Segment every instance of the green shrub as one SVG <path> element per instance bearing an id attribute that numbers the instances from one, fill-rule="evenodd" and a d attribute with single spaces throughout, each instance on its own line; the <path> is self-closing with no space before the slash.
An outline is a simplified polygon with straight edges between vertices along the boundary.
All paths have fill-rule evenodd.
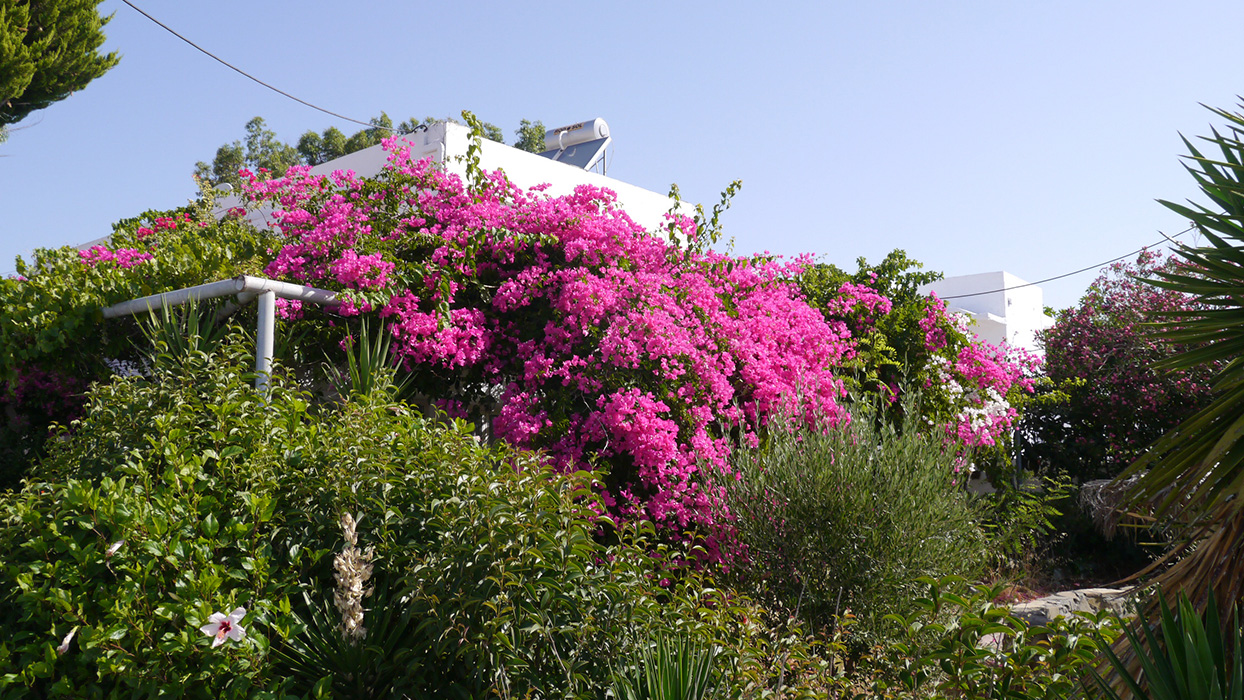
<path id="1" fill-rule="evenodd" d="M 645 523 L 616 530 L 617 544 L 605 546 L 595 536 L 601 525 L 590 474 L 557 475 L 532 455 L 519 455 L 510 469 L 484 471 L 469 465 L 443 465 L 442 477 L 457 488 L 432 498 L 425 526 L 436 539 L 412 564 L 403 596 L 420 628 L 417 650 L 427 661 L 426 697 L 600 697 L 619 658 L 632 657 L 658 636 L 673 635 L 701 648 L 719 648 L 714 683 L 724 697 L 749 697 L 775 682 L 785 657 L 809 664 L 803 673 L 792 673 L 787 682 L 792 686 L 820 674 L 814 652 L 798 629 L 772 629 L 764 624 L 766 614 L 747 599 L 717 587 L 708 573 L 677 564 L 695 554 L 656 544 L 656 533 Z"/>
<path id="2" fill-rule="evenodd" d="M 721 479 L 737 545 L 735 575 L 748 590 L 785 602 L 817 629 L 826 629 L 849 609 L 859 621 L 859 631 L 866 641 L 882 633 L 884 615 L 904 611 L 918 588 L 914 581 L 921 576 L 969 575 L 979 570 L 985 548 L 977 510 L 955 477 L 956 454 L 943 446 L 942 438 L 917 432 L 914 411 L 899 428 L 879 419 L 868 404 L 856 404 L 850 424 L 819 430 L 780 421 L 770 426 L 766 440 L 758 448 L 737 450 L 733 463 L 740 477 Z"/>
<path id="3" fill-rule="evenodd" d="M 0 384 L 0 489 L 15 488 L 33 464 L 46 454 L 49 424 L 66 422 L 81 415 L 84 388 L 93 380 L 108 380 L 108 360 L 133 360 L 133 341 L 142 336 L 134 319 L 103 319 L 101 310 L 112 304 L 160 292 L 246 274 L 258 274 L 267 250 L 279 242 L 271 231 L 261 231 L 234 217 L 216 220 L 210 196 L 195 206 L 167 212 L 150 211 L 115 225 L 109 243 L 113 250 L 134 249 L 152 256 L 131 270 L 115 262 L 91 262 L 90 252 L 68 247 L 36 250 L 33 261 L 17 261 L 17 275 L 0 278 Z"/>
<path id="4" fill-rule="evenodd" d="M 249 697 L 270 683 L 263 660 L 271 641 L 264 628 L 285 616 L 297 566 L 273 547 L 282 528 L 268 459 L 247 460 L 247 455 L 269 453 L 283 418 L 295 424 L 307 405 L 285 392 L 264 406 L 245 383 L 244 355 L 216 360 L 199 355 L 194 362 L 218 381 L 198 381 L 157 369 L 153 382 L 131 376 L 97 388 L 89 397 L 84 418 L 54 441 L 49 457 L 18 492 L 6 494 L 0 504 L 0 550 L 7 552 L 0 574 L 0 695 L 7 697 L 154 697 L 170 693 L 192 697 Z M 247 638 L 214 650 L 199 629 L 213 612 L 228 611 L 245 606 Z"/>
<path id="5" fill-rule="evenodd" d="M 875 696 L 892 697 L 906 693 L 920 697 L 950 697 L 968 700 L 1061 700 L 1079 696 L 1082 680 L 1099 661 L 1101 652 L 1119 635 L 1120 623 L 1112 614 L 1103 612 L 1092 616 L 1081 613 L 1069 618 L 1058 618 L 1042 626 L 1032 626 L 993 601 L 998 598 L 1002 587 L 969 586 L 957 576 L 939 580 L 921 579 L 927 595 L 916 597 L 913 612 L 891 618 L 901 630 L 901 637 L 885 648 L 883 658 L 895 681 L 890 688 L 876 688 Z"/>
<path id="6" fill-rule="evenodd" d="M 719 648 L 713 683 L 725 697 L 751 697 L 777 684 L 823 688 L 837 682 L 797 625 L 767 625 L 768 614 L 745 598 L 716 586 L 708 573 L 680 565 L 696 553 L 646 545 L 653 531 L 643 524 L 613 527 L 612 545 L 603 543 L 592 474 L 558 475 L 534 455 L 482 444 L 464 423 L 434 424 L 380 390 L 338 404 L 314 405 L 278 374 L 263 397 L 251 388 L 250 343 L 235 332 L 211 355 L 188 348 L 179 358 L 157 357 L 148 377 L 116 378 L 89 391 L 84 417 L 58 436 L 21 491 L 0 495 L 0 697 L 144 698 L 425 697 L 601 697 L 616 659 L 628 658 L 658 634 L 674 634 L 697 646 Z M 356 553 L 368 551 L 362 626 L 370 632 L 355 644 L 342 637 L 333 562 L 343 552 L 342 514 L 357 516 Z M 213 615 L 241 607 L 246 636 L 215 646 L 201 630 Z"/>

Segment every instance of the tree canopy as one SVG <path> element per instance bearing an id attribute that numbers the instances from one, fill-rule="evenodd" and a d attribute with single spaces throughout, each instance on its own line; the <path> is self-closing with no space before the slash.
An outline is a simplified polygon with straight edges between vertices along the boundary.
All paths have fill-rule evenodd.
<path id="1" fill-rule="evenodd" d="M 1178 260 L 1145 250 L 1133 263 L 1117 262 L 1099 276 L 1075 307 L 1059 311 L 1055 325 L 1042 332 L 1048 378 L 1038 385 L 1037 396 L 1026 412 L 1021 428 L 1024 459 L 1032 469 L 1048 474 L 1066 474 L 1080 481 L 1114 477 L 1144 452 L 1148 445 L 1208 403 L 1212 396 L 1210 385 L 1219 363 L 1178 370 L 1156 371 L 1151 366 L 1176 354 L 1180 348 L 1145 333 L 1145 324 L 1156 314 L 1190 315 L 1202 310 L 1191 295 L 1170 289 L 1159 289 L 1146 281 L 1178 269 Z"/>
<path id="2" fill-rule="evenodd" d="M 195 175 L 212 184 L 228 183 L 239 186 L 243 183 L 237 172 L 244 167 L 253 171 L 266 170 L 275 175 L 282 175 L 292 165 L 318 165 L 357 151 L 379 144 L 383 138 L 398 133 L 409 133 L 420 127 L 443 121 L 458 122 L 451 118 L 442 121 L 429 116 L 421 121 L 413 117 L 395 126 L 391 118 L 383 111 L 380 116 L 370 119 L 371 126 L 348 136 L 336 127 L 330 127 L 318 133 L 309 129 L 293 145 L 280 141 L 274 131 L 267 129 L 263 118 L 257 116 L 246 123 L 244 140 L 227 143 L 218 148 L 211 164 L 201 161 L 195 165 Z M 545 129 L 541 121 L 523 119 L 515 133 L 517 138 L 513 146 L 521 150 L 537 153 L 543 150 Z M 505 143 L 504 131 L 495 124 L 484 122 L 482 126 L 483 137 L 496 142 Z"/>
<path id="3" fill-rule="evenodd" d="M 100 17 L 96 7 L 101 0 L 0 0 L 0 141 L 6 126 L 21 121 L 30 113 L 60 101 L 102 75 L 118 63 L 119 57 L 116 52 L 101 54 L 98 50 L 105 38 L 102 28 L 112 17 Z"/>

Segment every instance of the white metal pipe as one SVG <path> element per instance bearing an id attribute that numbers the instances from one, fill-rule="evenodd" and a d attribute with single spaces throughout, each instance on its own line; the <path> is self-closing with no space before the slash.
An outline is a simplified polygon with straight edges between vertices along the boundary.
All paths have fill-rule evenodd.
<path id="1" fill-rule="evenodd" d="M 255 386 L 258 391 L 265 392 L 270 380 L 271 369 L 274 350 L 275 320 L 275 306 L 276 292 L 271 290 L 261 292 L 258 296 L 258 319 L 256 345 L 256 373 Z"/>
<path id="2" fill-rule="evenodd" d="M 323 289 L 249 276 L 239 276 L 234 278 L 148 296 L 120 303 L 103 309 L 104 318 L 112 318 L 140 313 L 202 300 L 237 295 L 242 303 L 248 302 L 258 292 L 272 291 L 280 298 L 303 301 L 327 306 L 336 305 L 336 293 Z"/>
<path id="3" fill-rule="evenodd" d="M 167 306 L 175 306 L 191 302 L 236 294 L 242 290 L 241 277 L 220 281 L 148 296 L 120 303 L 103 309 L 104 318 L 112 318 L 157 310 Z"/>
<path id="4" fill-rule="evenodd" d="M 291 300 L 299 300 L 327 306 L 336 304 L 336 292 L 264 278 L 248 276 L 241 276 L 237 279 L 242 280 L 241 293 L 272 291 L 278 297 Z"/>
<path id="5" fill-rule="evenodd" d="M 256 343 L 256 390 L 265 391 L 270 379 L 274 347 L 275 325 L 275 301 L 277 297 L 328 306 L 337 305 L 336 293 L 328 290 L 244 275 L 229 279 L 130 300 L 105 308 L 102 315 L 106 318 L 114 318 L 209 299 L 236 295 L 238 304 L 243 305 L 258 297 L 258 321 Z"/>

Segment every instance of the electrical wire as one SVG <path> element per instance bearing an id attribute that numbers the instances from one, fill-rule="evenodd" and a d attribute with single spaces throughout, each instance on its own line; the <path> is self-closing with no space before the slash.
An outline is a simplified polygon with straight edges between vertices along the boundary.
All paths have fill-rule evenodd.
<path id="1" fill-rule="evenodd" d="M 1085 272 L 1101 268 L 1112 263 L 1120 261 L 1138 254 L 1150 248 L 1168 241 L 1173 243 L 1175 238 L 1191 231 L 1196 227 L 1191 226 L 1186 229 L 1169 237 L 1163 234 L 1164 240 L 1098 264 L 1093 265 L 1060 275 L 1024 284 L 992 290 L 973 293 L 938 297 L 945 300 L 965 298 L 985 295 L 1019 289 L 1061 279 Z"/>
<path id="2" fill-rule="evenodd" d="M 257 78 L 208 51 L 158 20 L 128 0 L 121 1 L 154 23 L 202 53 L 247 78 L 279 94 L 318 111 L 343 120 L 371 128 L 385 129 L 396 133 L 396 129 L 354 119 L 318 106 L 295 96 Z M 1128 258 L 1153 246 L 1146 246 L 1137 250 L 1101 263 L 1063 274 L 1029 283 L 987 291 L 941 297 L 945 300 L 965 298 L 1004 292 L 1054 281 L 1092 270 L 1098 269 L 1106 265 Z M 1172 236 L 1164 236 L 1165 240 L 1173 242 L 1174 238 L 1190 231 L 1194 228 L 1190 227 Z"/>
<path id="3" fill-rule="evenodd" d="M 259 79 L 224 60 L 195 43 L 155 18 L 128 0 L 121 1 L 154 23 L 209 57 L 249 79 L 281 95 L 326 114 L 350 122 L 371 128 L 382 129 L 396 133 L 396 129 L 354 119 L 318 106 L 295 96 Z"/>

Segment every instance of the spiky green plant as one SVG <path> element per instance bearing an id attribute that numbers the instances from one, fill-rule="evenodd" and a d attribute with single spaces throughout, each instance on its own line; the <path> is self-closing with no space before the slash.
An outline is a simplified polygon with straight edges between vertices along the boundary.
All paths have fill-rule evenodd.
<path id="1" fill-rule="evenodd" d="M 229 332 L 228 324 L 218 322 L 215 308 L 208 304 L 192 305 L 175 308 L 163 305 L 159 310 L 149 309 L 146 321 L 140 323 L 140 328 L 149 348 L 143 351 L 179 362 L 191 353 L 202 353 L 211 354 L 217 351 Z"/>
<path id="2" fill-rule="evenodd" d="M 613 697 L 617 700 L 700 700 L 707 697 L 713 686 L 713 666 L 717 651 L 715 647 L 701 647 L 682 639 L 672 640 L 661 638 L 640 649 L 632 665 L 615 673 L 612 688 Z"/>
<path id="3" fill-rule="evenodd" d="M 1225 133 L 1213 128 L 1212 136 L 1202 138 L 1220 151 L 1216 158 L 1203 154 L 1191 140 L 1183 139 L 1190 153 L 1186 166 L 1211 204 L 1161 202 L 1190 220 L 1206 243 L 1198 247 L 1180 245 L 1174 250 L 1184 264 L 1174 271 L 1159 272 L 1152 284 L 1195 296 L 1194 311 L 1161 313 L 1154 321 L 1151 333 L 1181 349 L 1154 367 L 1154 371 L 1189 368 L 1218 361 L 1223 367 L 1214 380 L 1215 398 L 1206 407 L 1163 436 L 1117 480 L 1120 484 L 1137 477 L 1125 495 L 1122 509 L 1172 527 L 1176 544 L 1147 573 L 1156 573 L 1155 583 L 1169 595 L 1186 594 L 1195 609 L 1204 611 L 1212 594 L 1223 603 L 1222 614 L 1236 606 L 1244 592 L 1244 307 L 1244 114 L 1211 108 L 1211 112 L 1228 121 Z M 1156 603 L 1145 610 L 1150 620 L 1158 615 Z"/>
<path id="4" fill-rule="evenodd" d="M 382 323 L 373 339 L 365 318 L 361 323 L 357 341 L 353 335 L 346 340 L 346 372 L 342 373 L 330 364 L 330 371 L 334 385 L 340 395 L 367 395 L 378 389 L 391 389 L 398 395 L 405 388 L 406 376 L 399 377 L 390 354 L 390 338 Z"/>
<path id="5" fill-rule="evenodd" d="M 344 697 L 364 699 L 403 698 L 403 690 L 419 686 L 422 670 L 421 660 L 410 651 L 419 621 L 412 620 L 407 606 L 391 592 L 387 577 L 382 576 L 376 584 L 374 593 L 364 614 L 365 638 L 355 641 L 343 634 L 341 626 L 342 613 L 333 605 L 331 591 L 303 592 L 301 605 L 294 605 L 292 612 L 299 623 L 293 629 L 277 630 L 281 642 L 273 645 L 273 658 L 291 681 L 294 690 L 315 697 Z"/>
<path id="6" fill-rule="evenodd" d="M 1113 684 L 1095 670 L 1092 674 L 1093 685 L 1086 684 L 1086 691 L 1091 695 L 1096 691 L 1109 700 L 1118 700 L 1129 696 L 1138 700 L 1244 700 L 1244 658 L 1239 651 L 1244 648 L 1244 630 L 1240 628 L 1239 609 L 1235 607 L 1234 624 L 1226 629 L 1221 625 L 1215 597 L 1211 594 L 1204 619 L 1185 594 L 1180 594 L 1177 604 L 1177 613 L 1172 611 L 1164 596 L 1155 596 L 1159 612 L 1160 633 L 1145 619 L 1143 605 L 1137 603 L 1138 621 L 1125 629 L 1128 646 L 1132 649 L 1142 673 L 1136 674 L 1131 663 L 1104 645 L 1104 650 L 1117 681 Z"/>

